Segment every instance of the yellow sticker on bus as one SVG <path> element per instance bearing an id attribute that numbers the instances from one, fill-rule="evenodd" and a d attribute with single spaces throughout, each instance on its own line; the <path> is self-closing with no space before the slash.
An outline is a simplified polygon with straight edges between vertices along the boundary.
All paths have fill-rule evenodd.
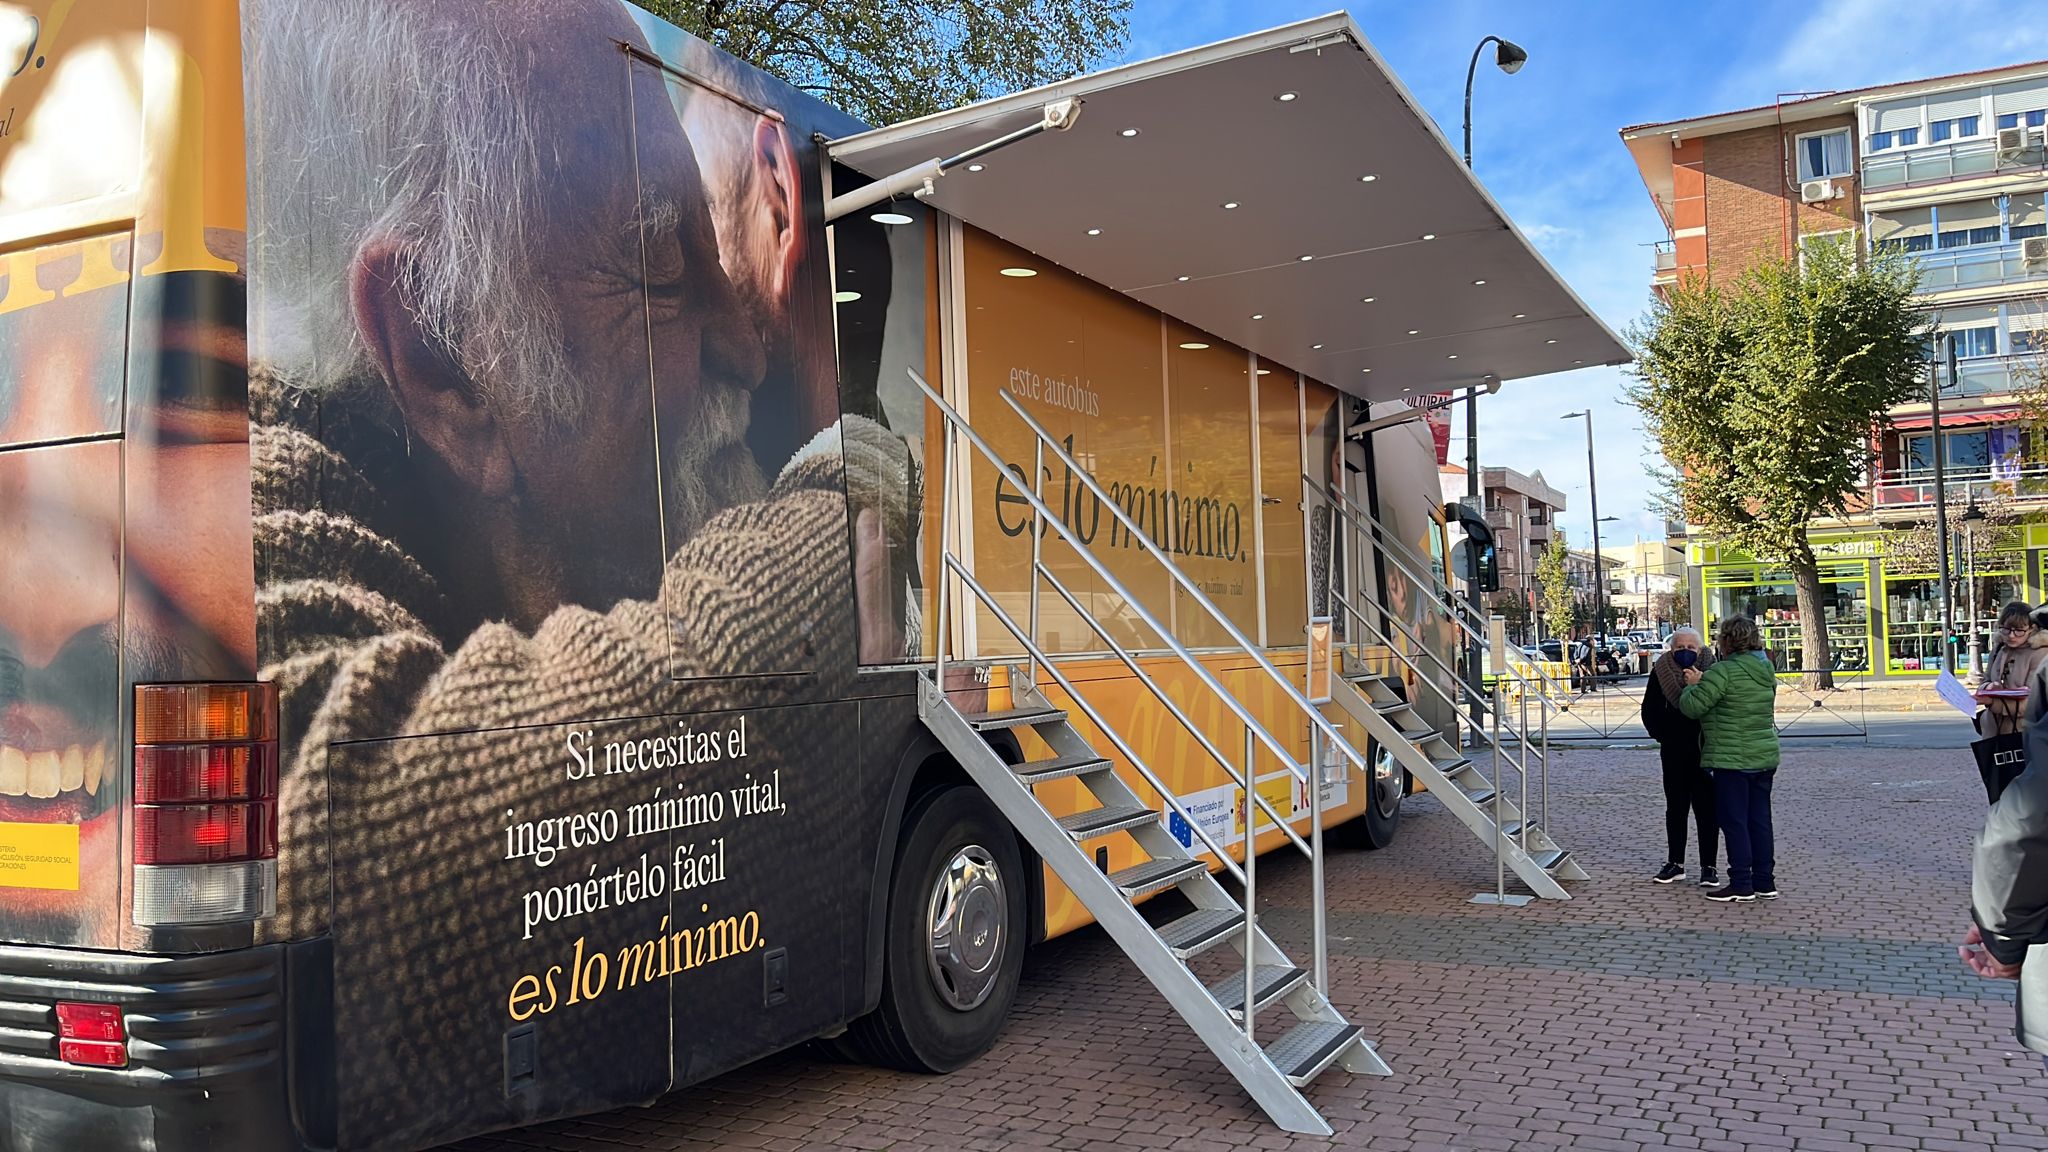
<path id="1" fill-rule="evenodd" d="M 0 887 L 8 887 L 68 891 L 78 891 L 80 870 L 79 825 L 66 823 L 0 822 Z"/>

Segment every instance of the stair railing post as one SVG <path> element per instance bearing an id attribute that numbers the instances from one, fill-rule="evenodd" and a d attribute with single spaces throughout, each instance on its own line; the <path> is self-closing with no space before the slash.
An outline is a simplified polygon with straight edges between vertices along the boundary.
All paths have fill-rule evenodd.
<path id="1" fill-rule="evenodd" d="M 1314 974 L 1317 989 L 1327 995 L 1328 988 L 1323 823 L 1323 795 L 1325 764 L 1322 735 L 1311 723 L 1308 728 L 1310 776 L 1311 838 Z M 1369 804 L 1375 800 L 1370 791 L 1376 784 L 1368 770 L 1366 781 Z"/>
<path id="2" fill-rule="evenodd" d="M 1532 822 L 1529 801 L 1530 790 L 1529 779 L 1529 730 L 1528 692 L 1526 687 L 1518 692 L 1519 724 L 1517 730 L 1518 756 L 1521 794 L 1520 810 L 1523 815 L 1521 822 L 1521 847 L 1526 854 L 1528 847 L 1528 829 Z"/>
<path id="3" fill-rule="evenodd" d="M 1548 810 L 1548 766 L 1550 752 L 1548 742 L 1548 723 L 1553 706 L 1553 702 L 1547 694 L 1539 703 L 1540 743 L 1539 769 L 1541 773 L 1541 789 L 1540 793 L 1542 826 L 1547 830 L 1552 827 Z"/>
<path id="4" fill-rule="evenodd" d="M 1243 1030 L 1248 1042 L 1254 1043 L 1254 1014 L 1258 949 L 1256 945 L 1256 825 L 1257 811 L 1253 796 L 1255 766 L 1254 761 L 1254 736 L 1247 725 L 1244 738 L 1245 752 L 1242 778 L 1244 786 L 1245 842 L 1244 872 L 1245 876 L 1245 982 L 1243 1008 Z"/>
<path id="5" fill-rule="evenodd" d="M 1038 498 L 1033 507 L 1029 606 L 1030 649 L 1036 650 L 1041 644 L 1040 612 L 1041 590 L 1040 572 L 1044 527 L 1040 508 L 1044 501 L 1044 443 L 1042 439 L 1034 437 L 1034 458 L 1033 489 Z M 1037 688 L 1039 670 L 1037 660 L 1033 654 L 1030 664 L 1031 687 Z"/>
<path id="6" fill-rule="evenodd" d="M 1502 724 L 1504 709 L 1502 675 L 1496 674 L 1493 678 L 1488 702 L 1492 727 L 1492 816 L 1494 848 L 1496 855 L 1496 887 L 1494 891 L 1475 894 L 1470 902 L 1477 904 L 1513 907 L 1523 907 L 1533 900 L 1533 896 L 1520 894 L 1510 895 L 1505 892 L 1505 863 L 1508 841 L 1503 832 L 1503 800 L 1506 786 L 1500 771 L 1506 761 L 1502 749 Z M 1505 623 L 1501 616 L 1493 616 L 1490 622 L 1489 647 L 1493 666 L 1497 671 L 1506 668 Z M 1523 775 L 1524 805 L 1521 811 L 1523 846 L 1520 850 L 1526 855 L 1526 829 L 1530 819 L 1526 805 L 1526 770 Z"/>
<path id="7" fill-rule="evenodd" d="M 1505 790 L 1501 772 L 1504 761 L 1500 739 L 1500 684 L 1496 678 L 1492 688 L 1492 714 L 1493 736 L 1492 747 L 1494 798 L 1494 834 L 1496 857 L 1496 903 L 1505 903 L 1505 845 L 1503 841 L 1502 800 Z"/>
<path id="8" fill-rule="evenodd" d="M 946 422 L 942 454 L 941 521 L 940 529 L 941 547 L 941 562 L 938 577 L 938 620 L 935 653 L 935 683 L 940 699 L 945 698 L 945 666 L 950 637 L 950 569 L 944 560 L 952 554 L 952 508 L 956 478 L 953 471 L 954 451 L 957 430 L 951 419 L 942 413 L 940 418 Z"/>

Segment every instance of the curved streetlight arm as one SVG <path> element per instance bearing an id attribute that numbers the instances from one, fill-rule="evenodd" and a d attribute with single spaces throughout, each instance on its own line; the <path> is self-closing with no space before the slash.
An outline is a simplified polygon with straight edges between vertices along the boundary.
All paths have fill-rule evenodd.
<path id="1" fill-rule="evenodd" d="M 1496 36 L 1490 35 L 1483 38 L 1475 48 L 1469 66 L 1464 91 L 1463 158 L 1468 169 L 1472 166 L 1472 119 L 1471 114 L 1472 94 L 1476 73 L 1476 66 L 1480 56 L 1487 44 L 1492 43 L 1499 44 L 1505 42 Z"/>

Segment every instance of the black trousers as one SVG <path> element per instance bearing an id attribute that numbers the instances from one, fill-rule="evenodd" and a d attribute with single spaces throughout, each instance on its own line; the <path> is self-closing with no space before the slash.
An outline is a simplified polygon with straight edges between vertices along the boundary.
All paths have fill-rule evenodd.
<path id="1" fill-rule="evenodd" d="M 1771 797 L 1776 769 L 1754 772 L 1720 769 L 1713 772 L 1717 795 L 1718 809 L 1727 839 L 1729 884 L 1738 889 L 1775 890 L 1775 849 Z"/>
<path id="2" fill-rule="evenodd" d="M 1700 865 L 1703 870 L 1715 867 L 1719 827 L 1717 822 L 1714 784 L 1711 775 L 1694 758 L 1672 755 L 1667 751 L 1662 757 L 1668 851 L 1667 861 L 1682 864 L 1685 856 L 1688 816 L 1696 823 L 1699 842 Z"/>

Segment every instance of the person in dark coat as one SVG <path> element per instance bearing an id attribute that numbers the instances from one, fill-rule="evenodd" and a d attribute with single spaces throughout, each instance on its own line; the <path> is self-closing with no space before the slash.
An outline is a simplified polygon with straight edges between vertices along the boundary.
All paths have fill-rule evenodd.
<path id="1" fill-rule="evenodd" d="M 1684 862 L 1689 814 L 1697 826 L 1702 886 L 1713 887 L 1720 883 L 1716 863 L 1718 833 L 1712 779 L 1701 764 L 1701 732 L 1699 723 L 1680 712 L 1677 702 L 1684 686 L 1684 672 L 1689 668 L 1705 669 L 1713 660 L 1697 630 L 1687 625 L 1674 632 L 1669 649 L 1652 666 L 1641 708 L 1644 727 L 1659 744 L 1666 804 L 1667 861 L 1652 879 L 1663 885 L 1686 879 Z"/>
<path id="2" fill-rule="evenodd" d="M 2022 1045 L 2048 1060 L 2048 725 L 2040 722 L 2048 706 L 2048 666 L 2034 670 L 2025 709 L 2027 766 L 2002 792 L 1992 806 L 1975 850 L 1972 892 L 1973 923 L 1958 951 L 1965 964 L 1981 977 L 2018 980 L 2016 1034 Z"/>

